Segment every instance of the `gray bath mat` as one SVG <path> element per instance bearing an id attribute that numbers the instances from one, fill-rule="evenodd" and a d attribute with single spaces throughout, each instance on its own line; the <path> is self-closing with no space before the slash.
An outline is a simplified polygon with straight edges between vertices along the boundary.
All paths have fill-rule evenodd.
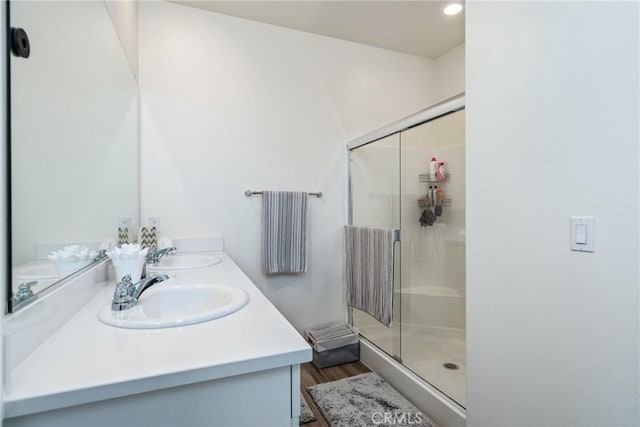
<path id="1" fill-rule="evenodd" d="M 299 424 L 303 424 L 308 423 L 315 420 L 315 416 L 306 401 L 303 395 L 301 393 L 300 398 L 300 409 Z"/>
<path id="2" fill-rule="evenodd" d="M 307 389 L 329 423 L 333 427 L 388 426 L 437 427 L 437 425 L 402 396 L 377 374 L 370 372 L 332 382 L 314 385 Z"/>

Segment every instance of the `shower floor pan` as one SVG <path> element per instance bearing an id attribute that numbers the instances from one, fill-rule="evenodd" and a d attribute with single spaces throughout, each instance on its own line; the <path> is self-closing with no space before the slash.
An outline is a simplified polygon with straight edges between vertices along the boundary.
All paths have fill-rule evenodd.
<path id="1" fill-rule="evenodd" d="M 433 327 L 411 324 L 402 324 L 402 363 L 411 370 L 463 407 L 466 407 L 466 355 L 465 330 L 456 328 Z M 363 336 L 390 355 L 401 353 L 394 346 L 399 346 L 400 340 L 396 339 L 395 343 L 390 329 L 376 325 L 368 325 L 357 329 Z M 458 369 L 447 369 L 444 364 L 455 364 Z"/>

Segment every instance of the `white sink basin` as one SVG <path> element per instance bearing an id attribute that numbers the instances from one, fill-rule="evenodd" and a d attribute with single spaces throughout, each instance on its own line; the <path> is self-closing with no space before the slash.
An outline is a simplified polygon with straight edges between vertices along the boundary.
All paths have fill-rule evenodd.
<path id="1" fill-rule="evenodd" d="M 156 284 L 144 292 L 134 307 L 120 311 L 112 311 L 110 303 L 98 313 L 98 317 L 101 322 L 111 326 L 130 329 L 140 329 L 163 328 L 184 326 L 208 321 L 228 315 L 244 307 L 249 301 L 249 295 L 243 290 L 222 284 L 202 283 L 187 283 L 166 281 Z"/>
<path id="2" fill-rule="evenodd" d="M 169 270 L 192 269 L 207 267 L 221 263 L 223 259 L 222 253 L 218 254 L 209 254 L 183 253 L 181 254 L 174 254 L 165 256 L 161 261 L 161 262 L 155 265 L 147 265 L 147 271 L 164 271 Z"/>

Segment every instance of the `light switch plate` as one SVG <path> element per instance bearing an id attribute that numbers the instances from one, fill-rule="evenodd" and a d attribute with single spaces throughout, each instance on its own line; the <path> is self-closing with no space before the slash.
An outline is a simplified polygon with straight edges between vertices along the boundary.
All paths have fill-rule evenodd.
<path id="1" fill-rule="evenodd" d="M 594 217 L 588 216 L 572 216 L 570 223 L 570 235 L 571 239 L 570 244 L 571 250 L 582 252 L 594 252 Z"/>

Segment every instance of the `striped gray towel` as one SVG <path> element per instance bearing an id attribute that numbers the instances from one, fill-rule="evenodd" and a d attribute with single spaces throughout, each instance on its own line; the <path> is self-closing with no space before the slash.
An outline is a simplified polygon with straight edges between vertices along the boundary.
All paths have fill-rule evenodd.
<path id="1" fill-rule="evenodd" d="M 366 312 L 388 327 L 392 321 L 393 311 L 394 245 L 394 230 L 390 229 L 363 227 L 346 226 L 345 231 L 347 300 L 349 305 Z"/>
<path id="2" fill-rule="evenodd" d="M 266 274 L 288 273 L 304 273 L 307 269 L 307 215 L 308 193 L 304 192 L 270 191 L 263 191 L 263 258 L 264 270 Z"/>

